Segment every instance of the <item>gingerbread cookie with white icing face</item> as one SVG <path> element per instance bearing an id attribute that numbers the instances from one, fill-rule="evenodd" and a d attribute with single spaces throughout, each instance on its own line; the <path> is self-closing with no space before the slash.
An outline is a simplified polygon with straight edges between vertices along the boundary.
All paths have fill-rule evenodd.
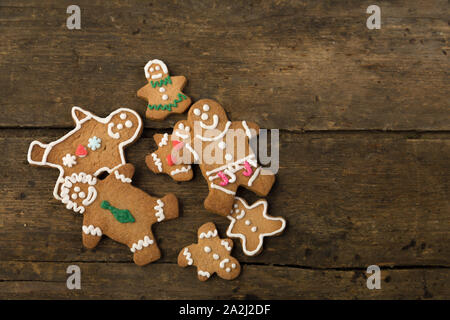
<path id="1" fill-rule="evenodd" d="M 201 226 L 198 230 L 198 243 L 190 245 L 182 249 L 178 256 L 178 263 L 181 267 L 196 266 L 198 279 L 202 281 L 207 281 L 215 272 L 220 277 L 227 280 L 235 279 L 240 274 L 241 268 L 239 262 L 235 258 L 230 255 L 233 245 L 232 239 L 223 239 L 219 238 L 217 230 L 213 222 L 209 222 Z"/>
<path id="2" fill-rule="evenodd" d="M 84 246 L 88 248 L 95 248 L 103 235 L 128 246 L 133 255 L 134 262 L 141 266 L 152 262 L 160 258 L 161 254 L 151 230 L 153 224 L 178 217 L 178 202 L 174 194 L 168 194 L 162 198 L 154 198 L 143 191 L 131 185 L 134 168 L 131 164 L 125 164 L 112 172 L 105 180 L 100 180 L 87 173 L 75 173 L 65 177 L 60 189 L 60 197 L 66 208 L 83 215 L 82 237 Z"/>
<path id="3" fill-rule="evenodd" d="M 280 235 L 284 231 L 286 224 L 285 218 L 277 217 L 273 217 L 267 214 L 268 205 L 266 200 L 262 199 L 249 206 L 243 198 L 236 197 L 233 207 L 228 217 L 231 221 L 231 222 L 227 230 L 227 236 L 231 238 L 240 238 L 244 253 L 249 256 L 254 256 L 260 253 L 263 248 L 263 241 L 265 237 Z"/>
<path id="4" fill-rule="evenodd" d="M 191 99 L 186 95 L 182 91 L 187 82 L 186 78 L 183 76 L 178 76 L 170 77 L 167 66 L 161 60 L 155 59 L 149 61 L 144 68 L 145 75 L 149 83 L 137 91 L 137 96 L 147 101 L 148 103 L 146 113 L 146 118 L 157 120 L 163 120 L 172 113 L 182 113 L 191 105 Z"/>
<path id="5" fill-rule="evenodd" d="M 50 143 L 46 144 L 34 140 L 30 145 L 28 153 L 28 162 L 33 165 L 40 166 L 46 166 L 56 168 L 61 172 L 54 188 L 54 197 L 60 201 L 59 186 L 63 181 L 65 176 L 69 176 L 73 173 L 83 172 L 96 176 L 104 171 L 109 172 L 126 163 L 124 152 L 124 148 L 138 139 L 142 131 L 142 121 L 140 117 L 135 111 L 125 108 L 118 109 L 105 118 L 101 118 L 78 107 L 72 107 L 72 114 L 76 127 L 64 136 Z"/>
<path id="6" fill-rule="evenodd" d="M 202 99 L 191 106 L 187 120 L 177 123 L 171 136 L 172 145 L 171 156 L 167 158 L 169 151 L 165 151 L 164 155 L 168 160 L 160 158 L 162 165 L 160 170 L 153 172 L 170 174 L 171 168 L 175 162 L 169 160 L 178 159 L 185 165 L 199 164 L 203 175 L 208 184 L 209 194 L 204 203 L 206 209 L 224 216 L 228 215 L 232 207 L 237 189 L 242 186 L 254 192 L 260 196 L 264 196 L 268 194 L 275 180 L 274 174 L 262 168 L 257 162 L 256 156 L 250 147 L 250 139 L 256 136 L 259 132 L 259 128 L 256 124 L 245 121 L 230 121 L 221 105 L 211 99 Z M 189 131 L 184 130 L 189 127 Z"/>

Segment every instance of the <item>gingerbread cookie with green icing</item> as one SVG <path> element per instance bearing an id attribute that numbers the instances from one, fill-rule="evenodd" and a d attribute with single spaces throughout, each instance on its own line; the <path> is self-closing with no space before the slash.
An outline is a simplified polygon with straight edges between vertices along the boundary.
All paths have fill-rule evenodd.
<path id="1" fill-rule="evenodd" d="M 66 208 L 77 213 L 83 214 L 83 222 L 82 231 L 83 245 L 88 248 L 93 248 L 97 246 L 103 235 L 127 246 L 133 254 L 134 263 L 141 266 L 159 259 L 161 254 L 151 229 L 153 224 L 178 217 L 178 201 L 174 194 L 168 194 L 161 198 L 156 198 L 131 185 L 134 168 L 132 164 L 126 164 L 116 169 L 103 180 L 98 179 L 92 175 L 83 172 L 75 173 L 65 177 L 60 189 L 60 197 Z"/>
<path id="2" fill-rule="evenodd" d="M 137 91 L 137 96 L 147 101 L 148 103 L 146 113 L 147 118 L 155 120 L 163 120 L 172 113 L 182 113 L 191 105 L 191 99 L 186 95 L 182 91 L 187 82 L 186 78 L 183 76 L 170 76 L 166 64 L 160 60 L 154 59 L 148 62 L 144 68 L 145 75 L 149 83 Z"/>
<path id="3" fill-rule="evenodd" d="M 181 250 L 178 256 L 178 264 L 182 267 L 193 266 L 197 266 L 197 276 L 200 281 L 207 281 L 215 272 L 220 277 L 227 280 L 235 279 L 240 273 L 241 269 L 239 262 L 235 258 L 230 255 L 233 245 L 232 239 L 222 239 L 218 236 L 218 232 L 213 222 L 207 222 L 198 229 L 198 243 L 189 245 Z"/>

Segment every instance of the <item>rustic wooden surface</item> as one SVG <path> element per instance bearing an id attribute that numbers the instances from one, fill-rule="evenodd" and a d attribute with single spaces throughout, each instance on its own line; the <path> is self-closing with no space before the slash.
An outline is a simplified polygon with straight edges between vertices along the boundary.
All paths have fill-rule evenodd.
<path id="1" fill-rule="evenodd" d="M 366 29 L 366 1 L 153 1 L 77 1 L 82 11 L 82 30 L 70 31 L 65 27 L 66 9 L 72 1 L 1 1 L 0 6 L 0 147 L 3 153 L 0 165 L 0 299 L 14 298 L 217 299 L 271 299 L 343 298 L 348 299 L 450 299 L 450 131 L 448 33 L 448 1 L 378 1 L 382 11 L 382 30 Z M 240 278 L 230 282 L 215 278 L 203 283 L 197 281 L 194 269 L 176 266 L 178 249 L 195 241 L 196 230 L 203 222 L 214 221 L 223 236 L 228 220 L 205 211 L 201 205 L 208 189 L 197 167 L 195 180 L 178 184 L 166 176 L 153 175 L 144 165 L 144 156 L 155 147 L 151 136 L 168 128 L 183 115 L 160 122 L 146 121 L 143 137 L 127 150 L 127 159 L 137 167 L 134 183 L 151 194 L 162 195 L 172 190 L 179 196 L 182 207 L 181 218 L 154 227 L 164 257 L 143 269 L 132 264 L 130 250 L 106 238 L 93 252 L 81 246 L 80 220 L 51 197 L 57 171 L 29 166 L 26 161 L 27 146 L 34 138 L 47 143 L 64 134 L 73 126 L 69 110 L 75 104 L 104 117 L 117 107 L 127 106 L 144 115 L 146 103 L 136 97 L 136 92 L 145 82 L 143 66 L 149 58 L 163 58 L 172 75 L 185 75 L 189 81 L 185 92 L 195 100 L 206 97 L 221 101 L 232 120 L 248 119 L 268 128 L 280 129 L 280 168 L 275 186 L 268 197 L 270 213 L 286 217 L 288 225 L 284 235 L 267 240 L 262 255 L 246 258 L 237 242 L 233 253 L 244 264 Z M 374 263 L 382 267 L 382 290 L 367 290 L 365 269 Z M 66 289 L 66 268 L 75 263 L 82 269 L 82 290 Z M 241 194 L 250 202 L 258 197 L 242 190 Z"/>

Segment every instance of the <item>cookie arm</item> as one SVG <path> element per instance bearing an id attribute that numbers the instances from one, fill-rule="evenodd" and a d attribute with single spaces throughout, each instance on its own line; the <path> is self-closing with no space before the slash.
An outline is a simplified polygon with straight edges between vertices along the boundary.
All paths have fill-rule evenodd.
<path id="1" fill-rule="evenodd" d="M 134 166 L 132 164 L 128 163 L 127 163 L 114 170 L 118 172 L 118 174 L 113 173 L 116 178 L 122 180 L 123 182 L 128 182 L 128 179 L 127 181 L 123 181 L 124 180 L 128 178 L 129 179 L 131 179 L 133 177 L 135 170 Z"/>
<path id="2" fill-rule="evenodd" d="M 194 265 L 194 259 L 192 255 L 193 254 L 193 250 L 191 249 L 195 246 L 194 244 L 183 248 L 179 253 L 178 258 L 178 265 L 182 267 L 186 267 L 189 266 Z"/>
<path id="3" fill-rule="evenodd" d="M 187 82 L 187 81 L 186 77 L 182 76 L 173 76 L 175 77 L 171 77 L 172 81 L 174 85 L 175 86 L 179 86 L 180 90 L 182 90 L 185 86 Z"/>
<path id="4" fill-rule="evenodd" d="M 248 133 L 247 129 L 250 130 L 250 133 L 252 137 L 260 135 L 259 134 L 260 129 L 259 125 L 253 122 L 247 121 L 242 121 L 242 125 L 248 137 Z"/>

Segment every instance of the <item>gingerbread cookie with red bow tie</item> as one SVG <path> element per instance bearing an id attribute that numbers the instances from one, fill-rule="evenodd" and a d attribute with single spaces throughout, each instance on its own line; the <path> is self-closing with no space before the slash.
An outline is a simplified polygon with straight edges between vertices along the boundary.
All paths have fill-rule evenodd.
<path id="1" fill-rule="evenodd" d="M 166 65 L 163 61 L 156 59 L 151 60 L 145 65 L 144 70 L 148 83 L 137 91 L 137 96 L 147 101 L 146 118 L 157 120 L 162 120 L 173 113 L 182 113 L 191 105 L 191 99 L 186 95 L 182 91 L 187 82 L 186 78 L 183 76 L 170 76 Z"/>
<path id="2" fill-rule="evenodd" d="M 232 239 L 223 239 L 219 238 L 217 230 L 213 222 L 209 222 L 201 226 L 198 230 L 198 243 L 187 246 L 180 251 L 178 258 L 178 263 L 181 267 L 196 266 L 198 279 L 202 281 L 207 281 L 215 272 L 220 277 L 227 280 L 235 279 L 240 273 L 241 269 L 239 262 L 235 258 L 230 255 L 233 245 Z"/>
<path id="3" fill-rule="evenodd" d="M 65 177 L 75 173 L 83 172 L 95 176 L 103 172 L 111 173 L 115 169 L 125 164 L 124 148 L 137 140 L 142 132 L 142 121 L 139 115 L 133 110 L 125 108 L 117 109 L 105 118 L 101 118 L 88 111 L 75 106 L 72 110 L 72 116 L 76 125 L 74 129 L 58 139 L 47 144 L 34 140 L 30 145 L 27 157 L 28 161 L 31 165 L 52 167 L 58 169 L 60 174 L 53 192 L 55 199 L 61 200 L 59 188 Z"/>
<path id="4" fill-rule="evenodd" d="M 266 200 L 262 199 L 249 206 L 243 198 L 236 197 L 235 202 L 228 218 L 232 221 L 231 222 L 227 230 L 227 236 L 231 238 L 239 238 L 241 241 L 243 251 L 248 256 L 254 256 L 260 253 L 263 248 L 263 241 L 265 237 L 275 236 L 280 234 L 284 231 L 286 224 L 285 218 L 277 217 L 273 217 L 267 214 L 268 205 Z"/>

